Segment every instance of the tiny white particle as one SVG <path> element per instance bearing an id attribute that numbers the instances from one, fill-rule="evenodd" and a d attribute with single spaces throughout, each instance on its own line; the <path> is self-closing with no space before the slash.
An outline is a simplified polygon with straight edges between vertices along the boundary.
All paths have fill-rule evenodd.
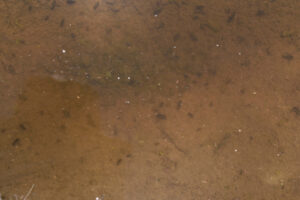
<path id="1" fill-rule="evenodd" d="M 80 96 L 75 97 L 78 99 L 80 99 Z"/>
<path id="2" fill-rule="evenodd" d="M 257 93 L 255 91 L 251 94 L 256 95 Z"/>
<path id="3" fill-rule="evenodd" d="M 174 46 L 173 46 L 174 49 L 178 47 Z"/>
<path id="4" fill-rule="evenodd" d="M 241 56 L 243 54 L 240 52 L 238 52 L 238 55 Z"/>
<path id="5" fill-rule="evenodd" d="M 66 49 L 65 51 L 63 48 L 62 53 L 66 53 Z"/>
<path id="6" fill-rule="evenodd" d="M 130 104 L 130 102 L 131 101 L 127 100 L 126 99 L 125 104 Z"/>
<path id="7" fill-rule="evenodd" d="M 158 17 L 157 13 L 156 15 L 155 13 L 154 17 Z"/>
<path id="8" fill-rule="evenodd" d="M 242 129 L 238 129 L 238 132 L 241 133 L 242 131 Z"/>
<path id="9" fill-rule="evenodd" d="M 218 44 L 216 44 L 216 47 L 220 47 L 220 45 Z"/>
<path id="10" fill-rule="evenodd" d="M 120 77 L 117 77 L 118 80 L 120 80 Z"/>
<path id="11" fill-rule="evenodd" d="M 239 150 L 236 149 L 233 151 L 237 152 Z"/>
<path id="12" fill-rule="evenodd" d="M 132 77 L 128 77 L 128 80 L 132 79 L 130 78 Z"/>

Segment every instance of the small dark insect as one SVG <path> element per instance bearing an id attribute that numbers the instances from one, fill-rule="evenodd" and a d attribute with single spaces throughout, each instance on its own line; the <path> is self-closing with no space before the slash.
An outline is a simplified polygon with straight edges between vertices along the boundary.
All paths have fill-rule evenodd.
<path id="1" fill-rule="evenodd" d="M 196 5 L 194 12 L 197 13 L 204 14 L 204 6 L 202 5 L 198 5 L 197 7 Z"/>
<path id="2" fill-rule="evenodd" d="M 291 109 L 292 112 L 296 114 L 296 116 L 300 116 L 300 108 L 295 106 Z"/>
<path id="3" fill-rule="evenodd" d="M 26 128 L 24 124 L 19 124 L 19 128 L 24 131 L 26 130 Z"/>
<path id="4" fill-rule="evenodd" d="M 13 141 L 12 146 L 15 146 L 20 144 L 20 140 L 21 139 L 17 138 Z"/>
<path id="5" fill-rule="evenodd" d="M 189 112 L 188 115 L 188 117 L 193 118 L 195 116 L 193 114 Z"/>
<path id="6" fill-rule="evenodd" d="M 260 17 L 265 15 L 265 11 L 263 10 L 259 10 L 256 12 L 256 16 Z"/>
<path id="7" fill-rule="evenodd" d="M 241 168 L 239 171 L 239 175 L 243 175 L 244 173 L 244 172 Z"/>
<path id="8" fill-rule="evenodd" d="M 117 160 L 116 165 L 119 166 L 121 164 L 122 160 L 121 158 Z"/>
<path id="9" fill-rule="evenodd" d="M 158 8 L 153 11 L 153 15 L 155 15 L 155 16 L 160 14 L 162 10 L 161 8 Z"/>
<path id="10" fill-rule="evenodd" d="M 60 23 L 60 27 L 63 27 L 65 22 L 65 20 L 63 18 Z"/>
<path id="11" fill-rule="evenodd" d="M 192 41 L 196 42 L 198 39 L 193 33 L 189 33 L 189 36 Z"/>
<path id="12" fill-rule="evenodd" d="M 72 4 L 76 3 L 76 0 L 67 0 L 67 2 L 66 0 L 67 4 Z"/>
<path id="13" fill-rule="evenodd" d="M 179 110 L 180 110 L 180 109 L 182 105 L 182 101 L 180 99 L 177 103 L 176 109 Z"/>
<path id="14" fill-rule="evenodd" d="M 53 0 L 50 8 L 52 10 L 54 10 L 56 6 L 56 0 Z"/>
<path id="15" fill-rule="evenodd" d="M 167 116 L 166 118 L 166 115 L 158 113 L 156 116 L 157 119 L 162 120 L 166 120 Z"/>
<path id="16" fill-rule="evenodd" d="M 117 9 L 111 8 L 110 10 L 114 13 L 117 13 L 121 10 Z"/>
<path id="17" fill-rule="evenodd" d="M 227 19 L 227 23 L 230 23 L 234 20 L 236 13 L 234 12 L 230 15 L 229 16 Z"/>
<path id="18" fill-rule="evenodd" d="M 286 53 L 282 55 L 282 58 L 289 61 L 293 60 L 294 57 L 292 57 L 294 56 L 288 53 Z"/>
<path id="19" fill-rule="evenodd" d="M 93 6 L 94 11 L 95 10 L 99 7 L 99 2 L 95 2 L 97 3 Z"/>
<path id="20" fill-rule="evenodd" d="M 76 38 L 76 35 L 73 33 L 71 33 L 71 38 L 74 39 Z"/>

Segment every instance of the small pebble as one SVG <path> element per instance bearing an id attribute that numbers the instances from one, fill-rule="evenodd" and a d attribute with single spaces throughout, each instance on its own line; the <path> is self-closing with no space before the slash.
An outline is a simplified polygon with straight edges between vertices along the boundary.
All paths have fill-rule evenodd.
<path id="1" fill-rule="evenodd" d="M 236 149 L 233 151 L 238 152 L 238 150 Z"/>
<path id="2" fill-rule="evenodd" d="M 62 52 L 63 54 L 66 53 L 66 50 L 63 49 Z"/>

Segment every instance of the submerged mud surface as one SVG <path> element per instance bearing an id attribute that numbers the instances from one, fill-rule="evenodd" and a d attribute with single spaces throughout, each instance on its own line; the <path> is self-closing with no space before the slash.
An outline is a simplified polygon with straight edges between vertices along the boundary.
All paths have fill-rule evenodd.
<path id="1" fill-rule="evenodd" d="M 227 199 L 238 200 L 277 200 L 281 199 L 298 200 L 300 195 L 300 31 L 300 2 L 296 0 L 238 1 L 213 0 L 209 1 L 161 0 L 157 1 L 117 0 L 11 0 L 2 0 L 0 6 L 0 199 L 48 199 L 155 200 L 192 200 L 196 199 L 215 200 Z"/>

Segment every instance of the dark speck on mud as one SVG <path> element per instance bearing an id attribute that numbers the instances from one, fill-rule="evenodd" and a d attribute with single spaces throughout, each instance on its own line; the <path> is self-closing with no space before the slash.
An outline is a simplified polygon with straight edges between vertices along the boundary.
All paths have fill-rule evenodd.
<path id="1" fill-rule="evenodd" d="M 66 0 L 67 4 L 72 4 L 76 3 L 76 0 L 67 0 L 67 2 Z"/>
<path id="2" fill-rule="evenodd" d="M 166 120 L 167 116 L 166 118 L 166 115 L 159 113 L 157 115 L 156 113 L 156 118 L 160 120 Z"/>

